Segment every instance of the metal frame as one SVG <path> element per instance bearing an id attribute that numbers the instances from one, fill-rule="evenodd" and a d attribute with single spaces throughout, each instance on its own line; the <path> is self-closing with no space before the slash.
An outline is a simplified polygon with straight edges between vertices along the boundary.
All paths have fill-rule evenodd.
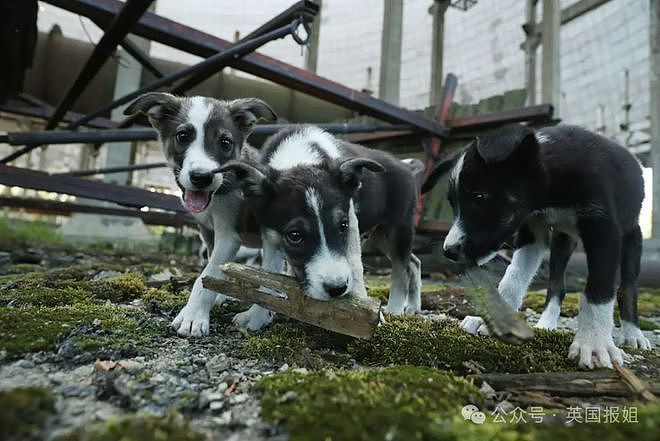
<path id="1" fill-rule="evenodd" d="M 237 42 L 232 43 L 146 11 L 152 0 L 129 0 L 125 3 L 115 0 L 42 0 L 53 5 L 87 17 L 103 29 L 105 33 L 63 100 L 56 108 L 26 97 L 27 105 L 13 102 L 0 105 L 0 110 L 47 119 L 46 131 L 37 132 L 9 133 L 0 137 L 0 142 L 26 146 L 0 160 L 0 184 L 36 189 L 108 201 L 130 207 L 150 207 L 173 212 L 172 216 L 187 216 L 177 196 L 155 193 L 129 186 L 122 186 L 81 178 L 85 176 L 165 167 L 166 163 L 144 164 L 74 171 L 54 175 L 1 164 L 17 158 L 42 144 L 75 143 L 100 143 L 118 141 L 152 140 L 157 138 L 154 129 L 143 127 L 124 129 L 134 121 L 125 120 L 119 123 L 100 117 L 110 110 L 146 92 L 169 86 L 168 90 L 177 93 L 185 92 L 226 66 L 231 67 L 378 119 L 391 124 L 330 124 L 321 126 L 330 132 L 347 134 L 347 139 L 367 142 L 405 136 L 413 138 L 417 142 L 430 137 L 433 141 L 427 149 L 427 172 L 439 155 L 442 141 L 448 139 L 449 133 L 459 135 L 513 121 L 527 121 L 548 120 L 553 112 L 551 106 L 517 109 L 451 121 L 447 118 L 456 84 L 455 76 L 449 75 L 435 121 L 314 74 L 253 51 L 267 42 L 291 34 L 298 43 L 305 43 L 295 30 L 297 23 L 305 26 L 309 37 L 309 25 L 318 11 L 318 5 L 309 0 L 301 0 Z M 122 47 L 157 78 L 154 82 L 86 115 L 71 112 L 70 108 L 119 43 Z M 147 55 L 130 43 L 126 36 L 129 31 L 134 34 L 200 57 L 206 60 L 164 76 Z M 43 210 L 66 212 L 99 210 L 91 206 L 43 201 Z M 12 198 L 0 198 L 2 205 L 38 209 L 38 202 Z M 106 214 L 146 216 L 140 211 L 101 207 Z M 275 133 L 283 125 L 264 125 L 256 127 L 253 133 L 263 135 Z M 67 122 L 69 130 L 53 131 L 62 121 Z M 162 223 L 175 222 L 165 216 L 153 217 Z M 82 126 L 105 130 L 71 131 Z M 416 217 L 418 222 L 423 208 L 423 198 Z M 428 222 L 421 221 L 419 229 L 428 229 Z"/>

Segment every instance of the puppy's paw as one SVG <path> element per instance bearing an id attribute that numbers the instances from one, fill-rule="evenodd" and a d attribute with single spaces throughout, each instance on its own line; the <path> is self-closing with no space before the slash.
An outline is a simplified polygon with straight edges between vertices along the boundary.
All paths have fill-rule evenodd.
<path id="1" fill-rule="evenodd" d="M 180 312 L 172 322 L 171 327 L 176 330 L 178 335 L 182 337 L 197 337 L 204 336 L 209 334 L 209 313 L 201 308 L 197 308 L 186 306 Z"/>
<path id="2" fill-rule="evenodd" d="M 613 361 L 623 365 L 623 354 L 621 350 L 614 345 L 611 335 L 600 335 L 592 333 L 581 333 L 578 331 L 569 349 L 568 359 L 577 360 L 579 368 L 588 369 L 592 369 L 595 367 L 600 367 L 613 368 Z"/>
<path id="3" fill-rule="evenodd" d="M 235 315 L 232 322 L 237 326 L 252 331 L 257 331 L 264 328 L 272 322 L 274 315 L 274 313 L 257 305 L 252 305 L 248 310 Z"/>
<path id="4" fill-rule="evenodd" d="M 630 323 L 623 322 L 621 335 L 618 340 L 619 345 L 624 345 L 629 346 L 636 349 L 645 349 L 649 350 L 652 349 L 651 343 L 644 335 L 641 330 L 637 326 Z"/>
<path id="5" fill-rule="evenodd" d="M 485 322 L 481 317 L 477 316 L 466 316 L 460 324 L 460 328 L 466 332 L 473 335 L 489 335 L 489 331 L 487 326 Z"/>
<path id="6" fill-rule="evenodd" d="M 405 309 L 405 305 L 393 304 L 388 303 L 383 309 L 385 313 L 391 314 L 394 315 L 401 315 L 404 313 Z"/>

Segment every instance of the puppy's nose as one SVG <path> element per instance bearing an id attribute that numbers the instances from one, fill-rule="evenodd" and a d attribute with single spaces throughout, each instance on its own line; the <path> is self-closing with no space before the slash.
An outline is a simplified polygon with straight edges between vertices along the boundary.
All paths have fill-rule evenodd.
<path id="1" fill-rule="evenodd" d="M 193 185 L 200 189 L 208 187 L 212 183 L 214 175 L 210 172 L 204 171 L 194 170 L 189 173 L 190 180 Z"/>
<path id="2" fill-rule="evenodd" d="M 347 291 L 347 287 L 348 289 L 347 283 L 343 283 L 324 283 L 323 286 L 324 289 L 329 296 L 335 298 L 344 295 Z"/>
<path id="3" fill-rule="evenodd" d="M 456 245 L 452 245 L 443 247 L 443 252 L 445 256 L 451 260 L 456 261 L 458 261 L 460 256 L 461 250 L 461 248 L 460 244 L 454 244 Z"/>

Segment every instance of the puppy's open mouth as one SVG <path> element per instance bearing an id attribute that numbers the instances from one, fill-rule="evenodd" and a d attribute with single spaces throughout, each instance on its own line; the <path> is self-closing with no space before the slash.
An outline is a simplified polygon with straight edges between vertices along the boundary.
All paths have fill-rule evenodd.
<path id="1" fill-rule="evenodd" d="M 206 209 L 210 202 L 212 193 L 207 191 L 195 191 L 185 189 L 183 196 L 184 206 L 189 212 L 194 213 L 200 213 Z"/>

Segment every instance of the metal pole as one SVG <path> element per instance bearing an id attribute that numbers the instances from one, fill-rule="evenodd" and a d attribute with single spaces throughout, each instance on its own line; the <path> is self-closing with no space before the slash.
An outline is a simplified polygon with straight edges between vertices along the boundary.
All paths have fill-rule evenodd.
<path id="1" fill-rule="evenodd" d="M 450 4 L 450 0 L 435 0 L 429 10 L 433 17 L 432 41 L 431 64 L 431 82 L 430 105 L 435 106 L 440 101 L 443 88 L 443 64 L 444 42 L 444 19 L 446 11 Z"/>
<path id="2" fill-rule="evenodd" d="M 159 168 L 164 168 L 168 166 L 168 163 L 164 162 L 158 162 L 160 163 L 140 164 L 134 164 L 125 166 L 111 167 L 88 170 L 73 171 L 62 173 L 50 174 L 53 176 L 71 176 L 82 177 L 103 174 L 111 174 L 129 172 L 129 171 L 144 170 Z"/>
<path id="3" fill-rule="evenodd" d="M 297 67 L 258 53 L 254 53 L 231 62 L 230 66 L 256 76 L 335 104 L 379 119 L 389 123 L 400 124 L 408 124 L 432 136 L 446 138 L 449 134 L 449 129 L 422 115 L 375 98 L 366 93 L 355 90 Z M 157 15 L 147 12 L 131 31 L 135 34 L 200 57 L 207 57 L 231 47 L 232 43 Z M 103 18 L 116 13 L 123 3 L 115 0 L 42 0 L 48 3 L 82 15 Z"/>
<path id="4" fill-rule="evenodd" d="M 543 5 L 542 65 L 542 98 L 544 103 L 552 104 L 556 115 L 560 115 L 560 20 L 561 12 L 559 0 L 544 0 Z"/>
<path id="5" fill-rule="evenodd" d="M 157 80 L 150 84 L 142 88 L 130 93 L 95 111 L 69 124 L 67 128 L 72 129 L 83 125 L 97 117 L 119 106 L 127 103 L 136 98 L 144 93 L 156 90 L 164 86 L 172 84 L 174 82 L 208 66 L 222 66 L 227 60 L 239 58 L 245 54 L 253 51 L 257 48 L 270 41 L 284 37 L 287 35 L 292 34 L 297 41 L 304 43 L 296 34 L 297 29 L 301 22 L 296 19 L 290 24 L 277 29 L 264 35 L 242 43 L 237 44 L 230 49 L 212 56 L 201 62 L 195 65 L 187 67 Z M 1 159 L 0 163 L 6 163 L 19 157 L 39 146 L 37 145 L 30 145 Z"/>
<path id="6" fill-rule="evenodd" d="M 653 193 L 651 197 L 653 201 L 652 224 L 652 237 L 658 241 L 658 245 L 660 245 L 660 0 L 650 0 L 649 28 L 650 32 L 650 58 L 649 62 L 650 68 L 650 100 L 651 164 L 653 172 Z"/>
<path id="7" fill-rule="evenodd" d="M 238 58 L 257 49 L 261 46 L 273 40 L 279 39 L 291 34 L 295 34 L 301 22 L 296 19 L 288 25 L 279 28 L 268 33 L 250 40 L 236 44 L 232 48 L 220 53 L 216 54 L 197 64 L 182 69 L 157 80 L 150 84 L 142 88 L 130 93 L 70 124 L 67 129 L 72 129 L 84 124 L 93 119 L 123 104 L 125 104 L 145 93 L 150 92 L 171 84 L 178 80 L 196 72 L 214 66 L 217 68 L 224 65 L 226 61 Z"/>
<path id="8" fill-rule="evenodd" d="M 311 22 L 321 7 L 308 0 L 304 0 L 298 2 L 259 27 L 241 39 L 236 42 L 239 43 L 253 39 L 288 23 L 295 18 Z M 229 63 L 228 61 L 224 66 L 218 66 L 200 70 L 171 88 L 170 92 L 174 94 L 182 94 L 199 84 L 219 71 Z M 316 32 L 316 24 L 314 26 L 311 37 L 313 46 Z"/>
<path id="9" fill-rule="evenodd" d="M 400 96 L 401 51 L 402 41 L 402 32 L 403 0 L 385 0 L 381 46 L 379 93 L 379 98 L 393 104 L 398 104 Z"/>
<path id="10" fill-rule="evenodd" d="M 0 143 L 5 143 L 16 146 L 23 145 L 29 145 L 85 143 L 121 142 L 132 141 L 146 141 L 158 139 L 157 132 L 150 128 L 138 128 L 134 129 L 113 129 L 81 132 L 64 130 L 58 131 L 10 132 L 4 135 L 0 135 Z M 402 125 L 345 124 L 317 124 L 317 126 L 328 132 L 335 134 L 365 133 L 382 132 L 409 131 L 413 130 L 412 126 Z M 271 135 L 288 126 L 288 124 L 266 124 L 256 126 L 250 134 L 256 135 Z"/>
<path id="11" fill-rule="evenodd" d="M 101 39 L 95 47 L 87 62 L 48 122 L 45 129 L 49 130 L 55 128 L 61 120 L 64 115 L 71 107 L 96 75 L 98 71 L 112 54 L 118 44 L 126 35 L 132 26 L 136 23 L 151 4 L 153 0 L 128 0 L 119 13 L 111 23 Z"/>
<path id="12" fill-rule="evenodd" d="M 126 35 L 131 28 L 148 8 L 153 0 L 128 0 L 111 23 L 101 39 L 95 47 L 87 62 L 62 100 L 53 113 L 45 128 L 51 130 L 56 127 L 92 80 L 103 65 L 112 54 L 118 44 Z M 7 163 L 33 150 L 36 146 L 30 146 L 5 156 L 0 163 Z"/>

